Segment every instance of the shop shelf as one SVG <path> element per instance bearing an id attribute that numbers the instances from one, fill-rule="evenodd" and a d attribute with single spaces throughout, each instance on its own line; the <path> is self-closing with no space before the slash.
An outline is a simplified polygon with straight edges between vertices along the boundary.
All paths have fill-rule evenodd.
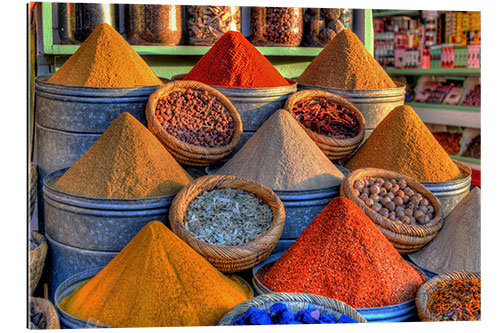
<path id="1" fill-rule="evenodd" d="M 481 128 L 480 111 L 479 107 L 458 106 L 438 104 L 414 103 L 405 103 L 410 106 L 411 106 L 425 123 L 445 125 L 458 126 L 474 128 Z"/>
<path id="2" fill-rule="evenodd" d="M 409 69 L 403 68 L 387 68 L 386 71 L 389 75 L 413 75 L 417 76 L 422 75 L 452 75 L 459 76 L 480 75 L 481 69 L 479 68 L 433 68 L 429 69 L 407 68 Z"/>
<path id="3" fill-rule="evenodd" d="M 420 11 L 418 10 L 389 10 L 385 11 L 374 11 L 373 13 L 373 17 L 381 17 L 400 16 L 415 16 L 420 15 Z"/>

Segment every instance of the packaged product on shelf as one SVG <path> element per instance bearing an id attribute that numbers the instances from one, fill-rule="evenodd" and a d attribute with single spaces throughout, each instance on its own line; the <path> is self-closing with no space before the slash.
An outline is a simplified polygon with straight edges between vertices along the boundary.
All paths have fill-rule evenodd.
<path id="1" fill-rule="evenodd" d="M 96 275 L 77 288 L 60 302 L 60 308 L 72 316 L 85 320 L 98 321 L 105 325 L 117 328 L 126 327 L 210 326 L 215 324 L 234 306 L 249 299 L 251 292 L 243 283 L 225 276 L 159 221 L 152 221 L 142 228 L 136 236 Z"/>
<path id="2" fill-rule="evenodd" d="M 356 308 L 380 307 L 402 303 L 413 299 L 425 278 L 405 261 L 385 236 L 362 210 L 352 201 L 343 197 L 336 197 L 320 212 L 285 253 L 271 266 L 257 277 L 261 283 L 273 292 L 304 292 L 328 297 L 342 301 Z"/>
<path id="3" fill-rule="evenodd" d="M 469 91 L 463 100 L 461 104 L 461 105 L 466 106 L 481 106 L 481 85 L 477 83 L 473 89 L 469 90 Z"/>
<path id="4" fill-rule="evenodd" d="M 128 20 L 126 22 L 127 29 L 126 34 L 130 43 L 135 44 L 148 44 L 171 45 L 177 45 L 182 41 L 183 31 L 182 8 L 180 5 L 140 5 L 126 4 L 126 8 Z"/>
<path id="5" fill-rule="evenodd" d="M 94 198 L 139 198 L 163 196 L 177 193 L 181 188 L 189 183 L 192 179 L 171 155 L 157 138 L 142 124 L 126 111 L 116 118 L 99 138 L 53 185 L 57 189 L 66 192 Z"/>
<path id="6" fill-rule="evenodd" d="M 338 185 L 342 182 L 344 176 L 316 145 L 289 112 L 280 109 L 271 116 L 244 145 L 217 173 L 221 175 L 232 175 L 252 179 L 274 190 L 285 190 L 293 191 L 325 188 Z"/>
<path id="7" fill-rule="evenodd" d="M 476 135 L 478 136 L 474 137 L 468 145 L 465 151 L 461 156 L 468 157 L 479 159 L 481 158 L 481 135 Z"/>
<path id="8" fill-rule="evenodd" d="M 303 44 L 306 46 L 324 46 L 333 39 L 335 35 L 345 28 L 347 29 L 351 29 L 352 13 L 349 9 L 333 8 L 306 8 L 304 11 L 304 35 Z M 347 17 L 350 17 L 350 20 L 346 20 Z"/>
<path id="9" fill-rule="evenodd" d="M 241 31 L 241 7 L 225 6 L 186 6 L 187 10 L 187 33 L 189 44 L 194 45 L 212 45 L 225 33 L 229 31 Z"/>
<path id="10" fill-rule="evenodd" d="M 461 133 L 439 132 L 432 132 L 433 135 L 447 153 L 451 155 L 458 155 L 461 149 L 461 141 L 463 134 Z"/>
<path id="11" fill-rule="evenodd" d="M 460 178 L 460 170 L 435 138 L 416 113 L 410 106 L 403 105 L 396 108 L 383 119 L 364 143 L 350 160 L 346 162 L 345 166 L 352 170 L 369 167 L 390 170 L 400 173 L 421 182 L 440 182 Z"/>
<path id="12" fill-rule="evenodd" d="M 254 45 L 263 46 L 300 46 L 303 35 L 303 17 L 302 8 L 289 7 L 251 7 L 250 22 L 251 33 L 250 40 Z"/>
<path id="13" fill-rule="evenodd" d="M 88 37 L 71 57 L 49 78 L 48 82 L 58 84 L 76 86 L 99 87 L 123 87 L 146 86 L 161 85 L 162 82 L 139 55 L 118 32 L 109 25 L 105 23 L 101 23 Z"/>
<path id="14" fill-rule="evenodd" d="M 450 90 L 442 102 L 443 104 L 452 105 L 458 105 L 461 99 L 462 86 L 461 85 L 459 86 L 452 86 Z"/>

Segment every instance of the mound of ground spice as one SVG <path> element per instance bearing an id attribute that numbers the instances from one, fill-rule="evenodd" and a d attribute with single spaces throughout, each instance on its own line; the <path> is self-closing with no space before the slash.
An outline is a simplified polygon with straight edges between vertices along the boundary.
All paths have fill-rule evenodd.
<path id="1" fill-rule="evenodd" d="M 54 186 L 61 191 L 90 197 L 107 198 L 138 198 L 162 196 L 177 193 L 181 188 L 189 183 L 192 179 L 151 132 L 128 112 L 124 112 L 117 117 L 100 137 L 56 182 Z"/>
<path id="2" fill-rule="evenodd" d="M 100 87 L 127 87 L 160 85 L 163 83 L 154 73 L 147 64 L 118 32 L 107 23 L 100 23 L 81 45 L 78 49 L 47 82 L 51 83 L 75 86 Z"/>
<path id="3" fill-rule="evenodd" d="M 306 190 L 324 188 L 339 185 L 342 181 L 344 176 L 316 145 L 289 112 L 281 109 L 273 114 L 256 132 L 245 144 L 217 173 L 221 175 L 232 175 L 251 179 L 261 183 L 274 190 Z"/>
<path id="4" fill-rule="evenodd" d="M 114 327 L 204 326 L 215 325 L 229 309 L 249 298 L 249 291 L 241 284 L 225 276 L 178 237 L 159 221 L 151 221 L 125 246 L 125 248 L 97 274 L 62 300 L 59 306 L 66 312 L 78 318 L 95 322 Z"/>
<path id="5" fill-rule="evenodd" d="M 480 253 L 481 235 L 481 193 L 480 189 L 476 187 L 463 199 L 459 202 L 445 219 L 445 222 L 443 227 L 432 241 L 419 251 L 409 254 L 409 257 L 420 266 L 438 274 L 451 271 L 460 270 L 466 270 L 481 271 L 481 257 Z"/>
<path id="6" fill-rule="evenodd" d="M 348 29 L 344 29 L 336 35 L 316 57 L 312 61 L 302 74 L 296 81 L 301 84 L 345 89 L 376 89 L 395 88 L 396 85 L 355 34 Z"/>
<path id="7" fill-rule="evenodd" d="M 292 292 L 317 294 L 342 301 L 356 308 L 378 307 L 398 304 L 414 298 L 418 289 L 424 281 L 420 274 L 408 263 L 402 257 L 372 221 L 362 211 L 355 203 L 344 197 L 336 197 L 320 212 L 292 245 L 259 279 L 266 287 L 275 292 Z"/>
<path id="8" fill-rule="evenodd" d="M 460 178 L 460 170 L 415 112 L 410 106 L 403 105 L 395 108 L 380 122 L 372 133 L 351 159 L 344 165 L 351 170 L 368 167 L 390 170 L 397 172 L 422 182 L 440 182 Z"/>
<path id="9" fill-rule="evenodd" d="M 240 32 L 234 31 L 229 31 L 224 34 L 197 63 L 183 79 L 198 81 L 210 85 L 216 86 L 246 88 L 259 88 L 285 86 L 290 84 L 278 71 Z"/>

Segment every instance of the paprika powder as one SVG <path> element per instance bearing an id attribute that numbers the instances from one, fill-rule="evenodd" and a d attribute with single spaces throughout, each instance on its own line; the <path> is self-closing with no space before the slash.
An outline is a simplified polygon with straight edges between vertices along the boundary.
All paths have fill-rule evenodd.
<path id="1" fill-rule="evenodd" d="M 290 84 L 266 58 L 239 32 L 233 31 L 229 31 L 224 34 L 196 64 L 191 70 L 183 79 L 197 81 L 210 85 L 216 86 L 243 88 L 261 88 L 285 86 Z"/>
<path id="2" fill-rule="evenodd" d="M 274 292 L 310 293 L 328 297 L 342 301 L 356 308 L 380 307 L 402 303 L 414 298 L 424 279 L 411 265 L 406 262 L 373 222 L 363 212 L 355 203 L 345 197 L 336 197 L 320 212 L 292 245 L 259 279 L 267 288 Z"/>

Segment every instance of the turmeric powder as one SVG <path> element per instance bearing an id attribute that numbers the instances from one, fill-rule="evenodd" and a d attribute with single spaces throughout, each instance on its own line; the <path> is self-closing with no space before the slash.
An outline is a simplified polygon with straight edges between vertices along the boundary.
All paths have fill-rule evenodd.
<path id="1" fill-rule="evenodd" d="M 191 176 L 184 170 L 156 137 L 142 124 L 128 112 L 123 112 L 114 120 L 100 137 L 62 176 L 58 178 L 54 186 L 61 191 L 89 197 L 102 198 L 130 199 L 161 196 L 175 194 L 192 180 Z"/>
<path id="2" fill-rule="evenodd" d="M 69 314 L 86 321 L 92 319 L 108 326 L 117 327 L 203 326 L 214 325 L 233 307 L 251 297 L 251 292 L 248 288 L 224 275 L 179 238 L 159 221 L 152 221 L 145 226 L 126 246 L 123 250 L 96 275 L 75 290 L 60 302 L 60 307 Z"/>
<path id="3" fill-rule="evenodd" d="M 460 178 L 460 170 L 432 134 L 413 109 L 409 106 L 404 105 L 395 108 L 380 122 L 370 136 L 350 160 L 346 162 L 346 167 L 352 170 L 369 167 L 389 170 L 400 173 L 421 182 L 440 182 Z"/>
<path id="4" fill-rule="evenodd" d="M 107 23 L 100 23 L 81 45 L 78 49 L 61 67 L 58 71 L 49 78 L 48 82 L 58 84 L 74 86 L 101 87 L 127 87 L 161 85 L 162 82 L 155 74 L 146 63 L 117 31 Z"/>

